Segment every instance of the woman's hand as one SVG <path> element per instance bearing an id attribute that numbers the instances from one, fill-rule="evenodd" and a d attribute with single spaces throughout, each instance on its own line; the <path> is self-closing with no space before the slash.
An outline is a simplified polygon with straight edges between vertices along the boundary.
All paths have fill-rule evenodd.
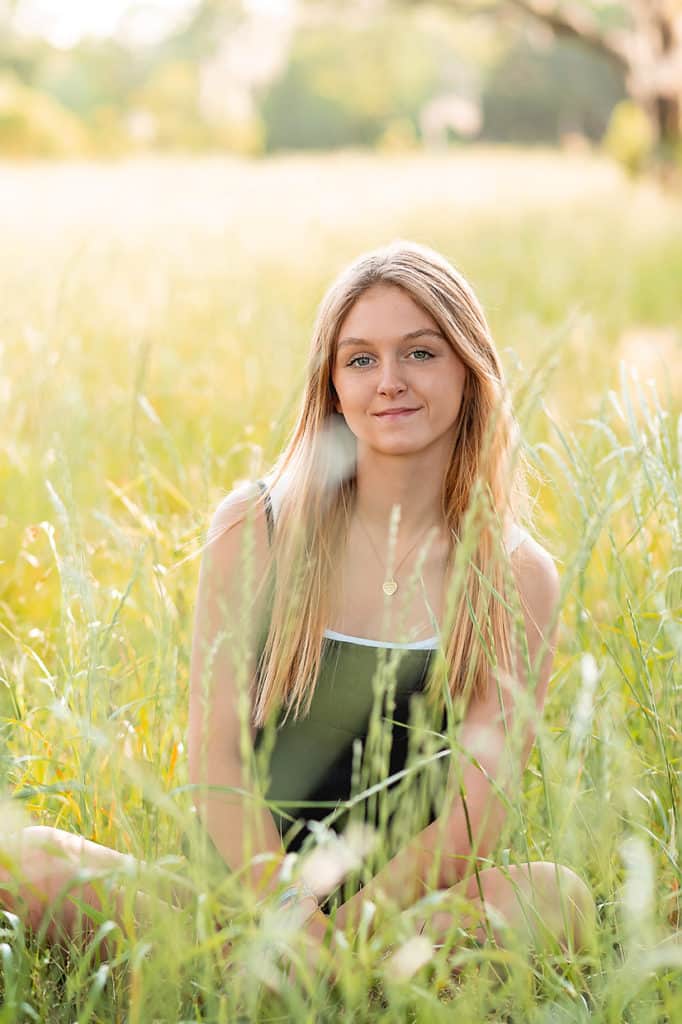
<path id="1" fill-rule="evenodd" d="M 290 985 L 295 983 L 302 968 L 313 974 L 323 967 L 326 959 L 322 949 L 328 930 L 331 926 L 330 919 L 320 910 L 315 897 L 304 896 L 288 907 L 282 909 L 281 914 L 290 914 L 295 923 L 295 932 L 292 937 L 297 949 L 293 958 L 283 954 L 278 956 L 280 969 L 284 972 Z M 243 976 L 248 972 L 245 963 L 235 964 L 232 960 L 232 948 L 229 942 L 223 946 L 223 953 L 228 963 L 228 970 L 235 975 Z M 329 976 L 331 982 L 336 983 L 336 974 L 332 971 Z"/>
<path id="2" fill-rule="evenodd" d="M 300 944 L 300 954 L 303 962 L 312 972 L 316 972 L 324 963 L 324 956 L 322 950 L 325 937 L 330 926 L 329 918 L 319 908 L 316 901 L 310 897 L 305 897 L 296 905 L 296 912 L 307 915 L 303 920 L 300 930 L 303 934 L 303 940 Z M 293 959 L 289 965 L 288 976 L 289 981 L 293 983 L 296 979 L 298 963 Z M 330 980 L 335 981 L 333 974 Z"/>

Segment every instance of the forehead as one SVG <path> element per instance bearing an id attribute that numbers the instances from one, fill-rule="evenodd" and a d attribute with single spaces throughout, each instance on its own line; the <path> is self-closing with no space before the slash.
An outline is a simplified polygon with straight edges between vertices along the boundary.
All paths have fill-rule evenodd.
<path id="1" fill-rule="evenodd" d="M 431 315 L 422 309 L 405 290 L 395 285 L 378 284 L 369 288 L 357 299 L 341 323 L 337 339 L 341 341 L 348 336 L 354 336 L 367 340 L 378 339 L 400 335 L 419 328 L 432 328 L 438 330 L 438 325 Z"/>

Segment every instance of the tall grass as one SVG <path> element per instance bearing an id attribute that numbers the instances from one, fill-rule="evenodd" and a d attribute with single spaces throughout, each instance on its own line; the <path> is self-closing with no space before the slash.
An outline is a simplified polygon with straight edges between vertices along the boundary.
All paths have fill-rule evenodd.
<path id="1" fill-rule="evenodd" d="M 142 858 L 151 868 L 144 879 L 117 878 L 129 900 L 122 922 L 103 912 L 97 923 L 113 954 L 103 963 L 93 948 L 45 949 L 11 916 L 0 917 L 0 1021 L 363 1019 L 375 1020 L 674 1021 L 682 1017 L 679 804 L 682 626 L 681 207 L 646 186 L 632 186 L 600 162 L 484 151 L 423 161 L 366 158 L 285 158 L 255 166 L 221 162 L 30 169 L 26 186 L 9 167 L 0 176 L 13 191 L 6 235 L 0 243 L 2 433 L 0 437 L 0 753 L 4 783 L 0 836 L 16 828 L 16 818 L 59 826 Z M 209 513 L 236 480 L 259 475 L 278 451 L 292 418 L 315 307 L 330 276 L 362 249 L 401 234 L 439 247 L 467 274 L 484 301 L 513 386 L 529 455 L 537 471 L 537 533 L 557 559 L 563 580 L 559 649 L 537 746 L 500 838 L 496 863 L 543 859 L 570 865 L 590 883 L 598 907 L 598 926 L 583 953 L 460 947 L 455 981 L 442 951 L 414 944 L 414 915 L 376 908 L 377 931 L 368 922 L 335 953 L 338 984 L 300 967 L 297 984 L 284 983 L 267 945 L 274 940 L 298 957 L 297 937 L 271 909 L 255 910 L 237 875 L 222 877 L 182 858 L 180 839 L 191 823 L 185 748 L 189 644 L 199 553 Z M 183 911 L 152 903 L 147 921 L 137 921 L 131 904 L 138 886 L 166 896 L 183 892 Z M 384 956 L 390 946 L 404 949 L 401 969 Z M 233 968 L 226 969 L 221 950 L 231 941 Z"/>

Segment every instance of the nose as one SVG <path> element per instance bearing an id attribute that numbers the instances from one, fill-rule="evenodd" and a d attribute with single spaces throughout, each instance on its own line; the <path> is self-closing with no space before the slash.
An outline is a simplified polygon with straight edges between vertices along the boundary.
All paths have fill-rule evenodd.
<path id="1" fill-rule="evenodd" d="M 379 379 L 377 385 L 377 392 L 391 399 L 403 393 L 407 390 L 407 385 L 404 379 L 399 365 L 391 360 L 386 360 L 382 365 Z"/>

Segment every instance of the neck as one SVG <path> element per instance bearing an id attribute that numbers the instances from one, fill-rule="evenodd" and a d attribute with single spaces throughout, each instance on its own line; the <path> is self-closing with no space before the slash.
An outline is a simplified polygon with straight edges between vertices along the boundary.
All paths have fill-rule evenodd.
<path id="1" fill-rule="evenodd" d="M 393 505 L 400 505 L 399 536 L 409 538 L 430 527 L 442 524 L 441 490 L 445 469 L 442 454 L 438 452 L 422 452 L 415 456 L 384 455 L 373 451 L 359 454 L 356 473 L 356 511 L 363 522 L 378 536 L 384 535 L 388 532 Z"/>

